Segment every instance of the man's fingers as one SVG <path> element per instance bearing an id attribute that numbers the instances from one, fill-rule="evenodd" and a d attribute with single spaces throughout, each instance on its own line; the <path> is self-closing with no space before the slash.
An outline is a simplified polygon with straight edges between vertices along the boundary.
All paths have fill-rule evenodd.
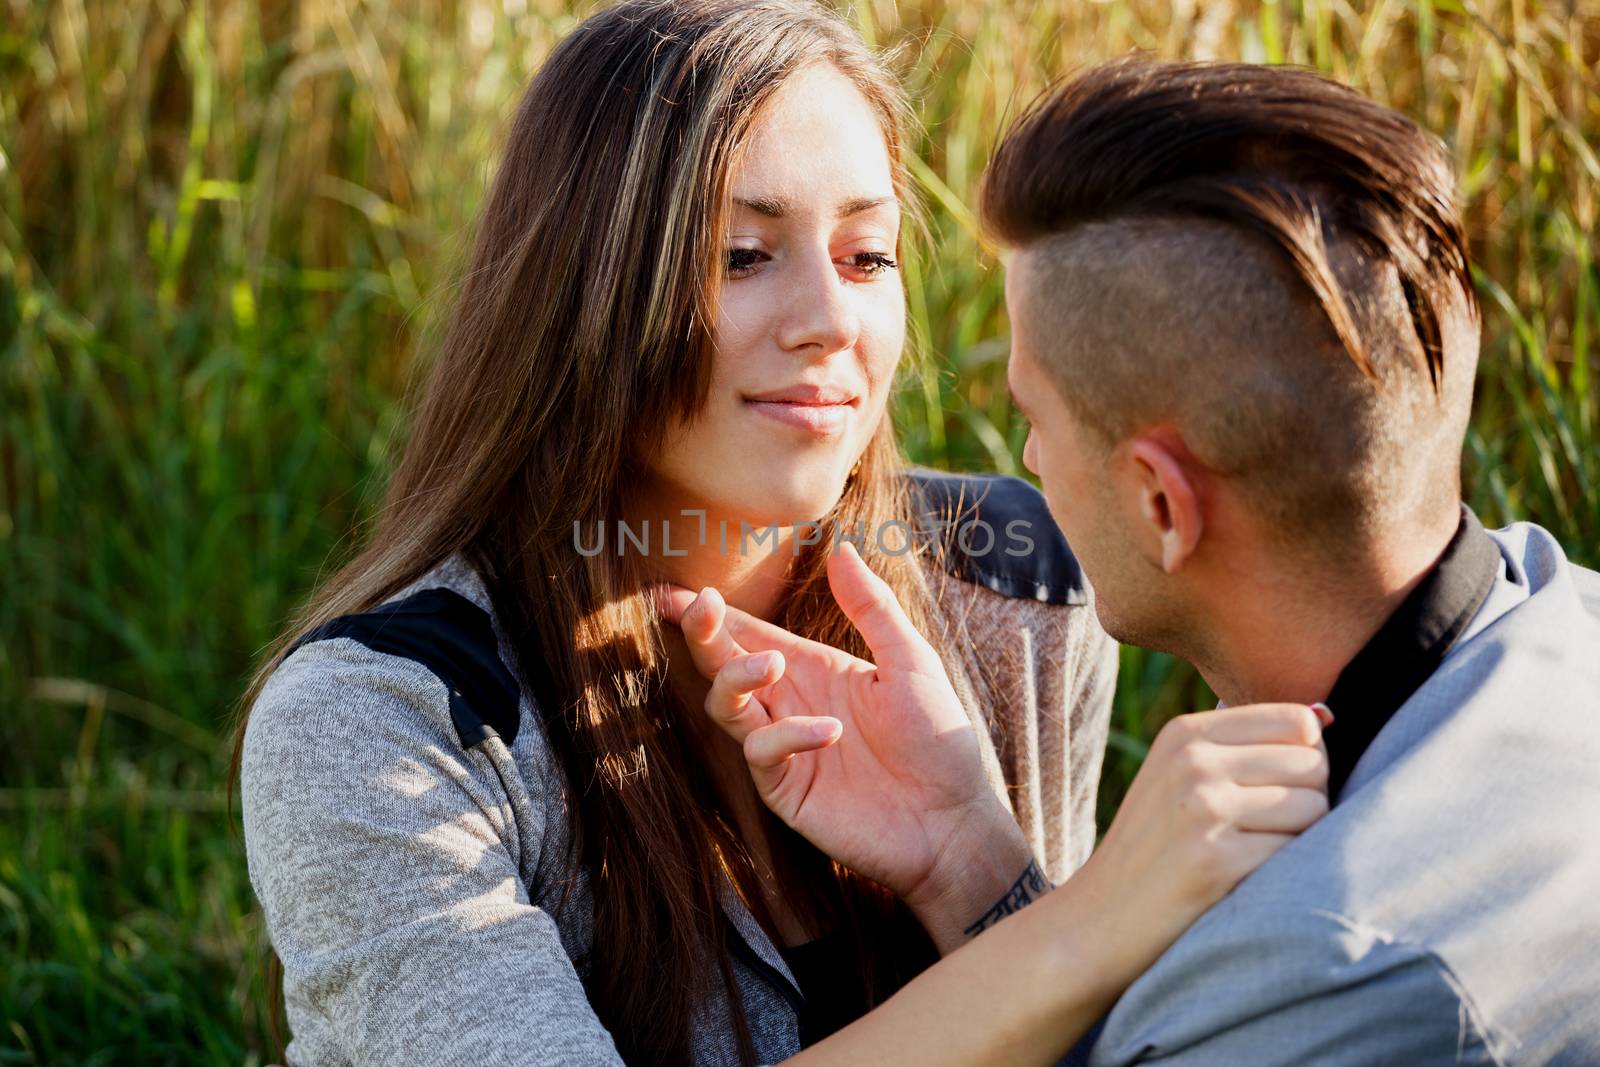
<path id="1" fill-rule="evenodd" d="M 851 542 L 844 541 L 828 556 L 827 571 L 830 588 L 840 607 L 862 635 L 879 666 L 897 670 L 916 670 L 926 667 L 928 645 L 905 614 L 890 587 L 868 567 Z"/>
<path id="2" fill-rule="evenodd" d="M 769 724 L 750 733 L 743 743 L 745 757 L 753 772 L 763 772 L 777 770 L 794 755 L 827 747 L 835 742 L 841 736 L 843 727 L 839 719 L 829 717 L 795 716 Z M 761 776 L 757 775 L 757 785 L 762 786 Z"/>
<path id="3" fill-rule="evenodd" d="M 1238 829 L 1246 831 L 1294 834 L 1303 831 L 1328 812 L 1328 799 L 1325 793 L 1317 789 L 1277 786 L 1246 787 L 1236 791 L 1234 803 L 1238 806 L 1234 824 Z"/>
<path id="4" fill-rule="evenodd" d="M 738 655 L 728 661 L 716 674 L 706 700 L 705 709 L 712 720 L 736 741 L 743 743 L 752 732 L 768 724 L 771 718 L 759 702 L 752 699 L 752 693 L 775 683 L 782 675 L 785 665 L 781 653 L 764 652 L 751 655 Z"/>
<path id="5" fill-rule="evenodd" d="M 744 650 L 735 643 L 725 626 L 726 606 L 719 592 L 714 587 L 706 587 L 682 613 L 679 624 L 695 666 L 705 678 L 714 679 L 724 664 Z"/>

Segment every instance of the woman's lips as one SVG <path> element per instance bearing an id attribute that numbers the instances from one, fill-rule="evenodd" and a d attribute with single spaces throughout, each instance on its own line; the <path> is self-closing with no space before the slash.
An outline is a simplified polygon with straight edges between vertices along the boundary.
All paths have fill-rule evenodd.
<path id="1" fill-rule="evenodd" d="M 832 435 L 843 431 L 853 406 L 853 402 L 827 403 L 806 403 L 790 401 L 776 401 L 747 399 L 746 403 L 757 413 L 792 427 L 820 435 Z"/>

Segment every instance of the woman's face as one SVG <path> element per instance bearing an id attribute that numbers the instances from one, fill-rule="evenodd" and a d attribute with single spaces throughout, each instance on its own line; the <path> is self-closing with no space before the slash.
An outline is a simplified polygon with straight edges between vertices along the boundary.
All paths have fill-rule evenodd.
<path id="1" fill-rule="evenodd" d="M 885 139 L 874 109 L 856 87 L 831 66 L 818 65 L 790 77 L 755 130 L 731 183 L 732 203 L 709 397 L 701 412 L 670 433 L 653 470 L 660 502 L 761 525 L 818 519 L 837 503 L 847 477 L 882 420 L 905 333 L 903 292 L 895 261 L 900 218 Z"/>

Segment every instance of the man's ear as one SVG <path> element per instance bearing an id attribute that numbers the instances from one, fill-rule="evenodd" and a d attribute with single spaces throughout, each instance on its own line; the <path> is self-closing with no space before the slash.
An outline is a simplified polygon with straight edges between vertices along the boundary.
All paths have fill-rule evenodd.
<path id="1" fill-rule="evenodd" d="M 1162 436 L 1140 434 L 1129 443 L 1129 455 L 1137 488 L 1139 514 L 1158 549 L 1160 566 L 1166 574 L 1176 574 L 1193 555 L 1203 534 L 1203 519 L 1199 496 L 1192 471 L 1192 460 L 1182 443 Z"/>

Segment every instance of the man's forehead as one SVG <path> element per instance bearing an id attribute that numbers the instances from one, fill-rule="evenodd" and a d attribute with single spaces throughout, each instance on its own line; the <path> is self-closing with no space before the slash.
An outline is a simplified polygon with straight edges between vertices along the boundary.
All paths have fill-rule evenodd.
<path id="1" fill-rule="evenodd" d="M 1028 397 L 1039 387 L 1039 368 L 1029 353 L 1030 345 L 1020 337 L 1015 316 L 1013 316 L 1010 349 L 1006 365 L 1006 382 L 1015 406 L 1026 410 Z"/>
<path id="2" fill-rule="evenodd" d="M 1005 260 L 1007 302 L 1015 330 L 1018 319 L 1023 320 L 1030 332 L 1052 333 L 1052 327 L 1080 296 L 1088 280 L 1107 281 L 1117 268 L 1110 246 L 1098 233 L 1085 233 L 1085 226 L 1066 233 L 1047 236 L 1011 250 Z"/>
<path id="3" fill-rule="evenodd" d="M 1035 269 L 1035 261 L 1041 253 L 1042 242 L 1036 241 L 1024 246 L 1008 248 L 1001 257 L 1001 263 L 1004 270 L 1006 294 L 1009 300 L 1016 300 L 1022 295 Z"/>
<path id="4" fill-rule="evenodd" d="M 1017 320 L 1025 315 L 1040 269 L 1039 258 L 1049 254 L 1042 246 L 1042 242 L 1035 242 L 1028 245 L 1008 250 L 1002 259 L 1007 307 L 1011 317 L 1013 332 L 1017 330 Z"/>
<path id="5" fill-rule="evenodd" d="M 1059 267 L 1060 249 L 1054 238 L 1014 249 L 1005 257 L 1006 279 L 1006 302 L 1010 320 L 1012 360 L 1042 357 L 1041 347 L 1049 347 L 1064 329 L 1071 329 L 1072 304 L 1081 299 L 1078 286 L 1065 279 Z M 1033 387 L 1032 365 L 1021 367 L 1021 381 L 1016 372 L 1008 370 L 1008 378 L 1015 392 Z"/>
<path id="6" fill-rule="evenodd" d="M 1006 373 L 1008 388 L 1015 400 L 1022 400 L 1018 407 L 1026 410 L 1027 401 L 1043 385 L 1040 346 L 1049 344 L 1059 322 L 1060 308 L 1054 305 L 1066 295 L 1038 283 L 1050 274 L 1049 266 L 1039 261 L 1049 257 L 1049 251 L 1035 244 L 1010 250 L 1004 257 L 1007 305 L 1009 314 L 1011 341 Z"/>

